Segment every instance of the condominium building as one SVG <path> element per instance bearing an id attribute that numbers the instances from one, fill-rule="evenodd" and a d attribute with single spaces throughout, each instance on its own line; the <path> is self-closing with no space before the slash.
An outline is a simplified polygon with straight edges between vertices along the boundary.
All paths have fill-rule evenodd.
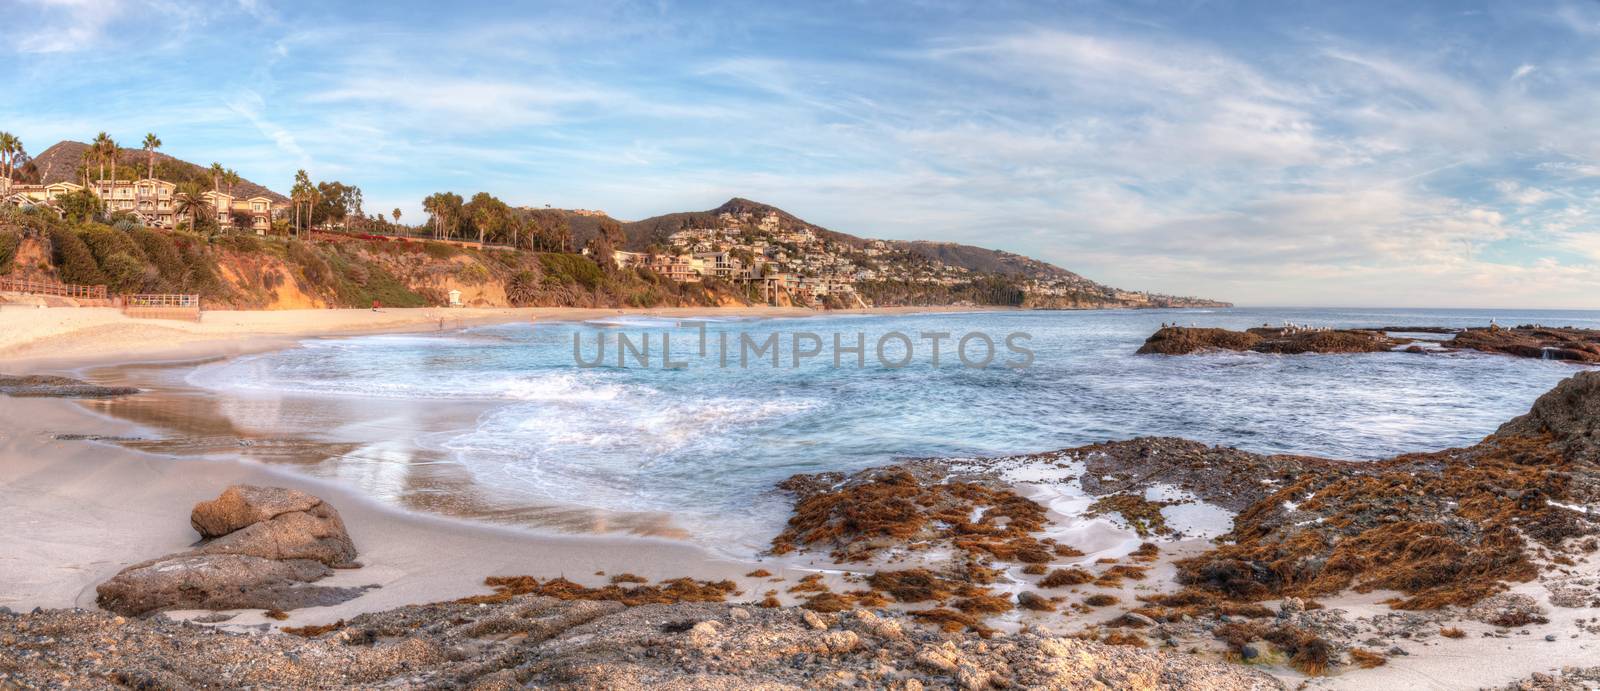
<path id="1" fill-rule="evenodd" d="M 243 224 L 253 230 L 259 235 L 263 235 L 270 229 L 273 212 L 273 202 L 271 198 L 261 195 L 246 198 L 233 196 L 222 192 L 210 191 L 202 195 L 215 211 L 219 225 L 226 227 L 235 227 L 235 215 L 249 220 Z"/>
<path id="2" fill-rule="evenodd" d="M 148 226 L 169 228 L 175 226 L 174 205 L 176 184 L 157 179 L 148 178 L 137 180 L 100 180 L 93 183 L 91 190 L 101 198 L 108 212 L 120 211 L 135 214 Z"/>
<path id="3" fill-rule="evenodd" d="M 59 198 L 83 189 L 83 186 L 68 182 L 59 182 L 47 185 L 23 184 L 0 178 L 0 203 L 25 208 L 42 208 L 63 216 L 63 211 L 56 202 Z"/>

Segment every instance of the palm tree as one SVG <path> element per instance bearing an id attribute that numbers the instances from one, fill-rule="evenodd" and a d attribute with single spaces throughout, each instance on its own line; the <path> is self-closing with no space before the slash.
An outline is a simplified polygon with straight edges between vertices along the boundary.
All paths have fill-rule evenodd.
<path id="1" fill-rule="evenodd" d="M 220 163 L 215 162 L 210 166 L 209 171 L 212 177 L 213 185 L 211 190 L 221 192 L 221 186 L 220 181 L 224 173 L 224 170 Z"/>
<path id="2" fill-rule="evenodd" d="M 0 132 L 0 163 L 3 163 L 5 179 L 8 187 L 14 172 L 17 155 L 22 152 L 22 146 L 20 140 L 14 135 L 8 132 Z"/>
<path id="3" fill-rule="evenodd" d="M 210 206 L 204 199 L 202 194 L 197 186 L 191 183 L 185 183 L 174 196 L 174 214 L 176 218 L 188 214 L 190 221 L 190 231 L 197 231 L 197 218 L 200 213 L 211 213 Z"/>
<path id="4" fill-rule="evenodd" d="M 114 186 L 117 176 L 117 172 L 118 158 L 121 152 L 121 148 L 112 140 L 106 149 L 111 161 L 112 179 Z"/>
<path id="5" fill-rule="evenodd" d="M 97 136 L 92 143 L 92 147 L 99 161 L 99 179 L 104 179 L 105 158 L 110 149 L 113 145 L 113 141 L 106 132 L 102 131 Z"/>
<path id="6" fill-rule="evenodd" d="M 300 204 L 310 199 L 311 192 L 314 188 L 306 171 L 301 169 L 296 172 L 292 193 L 296 219 L 296 231 L 298 236 L 302 226 L 300 214 Z M 306 221 L 309 222 L 310 210 L 308 206 Z"/>
<path id="7" fill-rule="evenodd" d="M 147 177 L 153 178 L 153 171 L 155 151 L 162 146 L 161 140 L 153 133 L 148 133 L 143 141 L 143 149 L 147 152 L 148 168 L 148 172 Z"/>
<path id="8" fill-rule="evenodd" d="M 92 146 L 84 149 L 80 157 L 80 169 L 82 173 L 83 184 L 86 189 L 89 187 L 90 183 L 89 177 L 92 163 L 97 158 L 96 151 Z"/>
<path id="9" fill-rule="evenodd" d="M 223 175 L 223 181 L 227 188 L 227 193 L 230 199 L 233 195 L 235 185 L 239 184 L 242 179 L 234 169 L 227 169 Z"/>

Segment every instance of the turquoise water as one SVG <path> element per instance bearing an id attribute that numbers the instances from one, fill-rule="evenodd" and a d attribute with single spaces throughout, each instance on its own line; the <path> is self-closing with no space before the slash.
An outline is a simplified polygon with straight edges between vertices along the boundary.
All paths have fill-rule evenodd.
<path id="1" fill-rule="evenodd" d="M 472 402 L 483 407 L 474 425 L 417 431 L 416 439 L 470 473 L 473 481 L 528 500 L 616 510 L 668 512 L 688 528 L 757 548 L 784 519 L 785 505 L 770 488 L 793 473 L 858 469 L 906 457 L 1016 454 L 1147 435 L 1179 436 L 1251 450 L 1365 459 L 1474 443 L 1576 369 L 1568 364 L 1479 354 L 1258 355 L 1134 356 L 1135 349 L 1163 322 L 1239 328 L 1286 320 L 1322 326 L 1428 325 L 1473 326 L 1534 322 L 1600 328 L 1600 312 L 1238 309 L 1207 311 L 1013 312 L 708 321 L 706 357 L 698 355 L 699 330 L 667 320 L 625 317 L 609 322 L 514 324 L 434 335 L 382 336 L 309 341 L 299 347 L 202 367 L 189 380 L 225 392 Z M 995 364 L 979 369 L 962 366 L 953 354 L 955 336 L 983 332 L 997 344 Z M 781 367 L 763 359 L 738 367 L 738 335 L 749 334 L 757 343 L 778 332 Z M 880 364 L 873 344 L 892 331 L 912 338 L 911 363 L 898 369 Z M 616 367 L 615 338 L 652 341 L 651 367 Z M 819 334 L 823 353 L 793 368 L 789 346 L 795 331 Z M 849 354 L 834 368 L 831 353 L 834 332 L 848 345 L 861 333 L 868 345 L 863 368 Z M 574 360 L 575 333 L 584 359 L 593 359 L 596 338 L 608 339 L 607 366 L 582 368 Z M 1006 367 L 1020 358 L 1003 344 L 1011 333 L 1026 333 L 1031 367 Z M 935 368 L 923 332 L 950 332 Z M 677 370 L 660 366 L 660 337 L 670 337 Z M 725 332 L 733 346 L 728 368 L 720 366 L 716 345 Z M 885 358 L 896 363 L 905 352 L 891 339 Z"/>

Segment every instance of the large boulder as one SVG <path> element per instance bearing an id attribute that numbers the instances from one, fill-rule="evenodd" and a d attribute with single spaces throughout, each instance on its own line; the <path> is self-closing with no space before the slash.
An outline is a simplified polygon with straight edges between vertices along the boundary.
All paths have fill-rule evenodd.
<path id="1" fill-rule="evenodd" d="M 269 520 L 282 514 L 307 511 L 324 504 L 322 500 L 312 495 L 288 488 L 247 485 L 235 485 L 227 488 L 217 499 L 201 502 L 195 505 L 191 513 L 191 524 L 202 537 L 209 538 L 219 537 L 259 522 Z"/>
<path id="2" fill-rule="evenodd" d="M 100 606 L 120 614 L 135 615 L 172 609 L 294 608 L 338 603 L 359 595 L 365 588 L 332 588 L 306 585 L 332 573 L 330 567 L 352 567 L 358 554 L 337 511 L 317 497 L 291 489 L 245 485 L 230 486 L 217 499 L 198 503 L 191 512 L 191 524 L 204 540 L 193 549 L 130 566 L 96 589 Z"/>
<path id="3" fill-rule="evenodd" d="M 137 564 L 124 570 L 97 588 L 98 603 L 102 608 L 121 614 L 135 616 L 157 611 L 191 609 L 239 609 L 250 608 L 286 610 L 304 607 L 337 604 L 361 594 L 363 588 L 336 588 L 306 585 L 331 573 L 327 566 L 312 560 L 276 560 L 237 555 L 179 554 Z"/>
<path id="4" fill-rule="evenodd" d="M 1537 399 L 1528 413 L 1506 422 L 1494 434 L 1498 437 L 1535 437 L 1545 434 L 1550 435 L 1555 446 L 1572 458 L 1590 462 L 1600 462 L 1600 371 L 1583 371 L 1565 380 Z"/>
<path id="5" fill-rule="evenodd" d="M 245 485 L 228 487 L 219 498 L 197 504 L 191 514 L 191 524 L 202 536 L 212 538 L 194 551 L 207 554 L 239 554 L 271 559 L 311 559 L 329 566 L 348 566 L 355 560 L 357 552 L 337 511 L 317 497 L 291 489 Z"/>

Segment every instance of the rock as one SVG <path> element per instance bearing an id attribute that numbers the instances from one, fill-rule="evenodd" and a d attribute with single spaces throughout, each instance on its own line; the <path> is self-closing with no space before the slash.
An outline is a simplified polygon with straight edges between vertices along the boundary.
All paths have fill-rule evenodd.
<path id="1" fill-rule="evenodd" d="M 801 610 L 801 617 L 807 626 L 816 630 L 823 630 L 828 628 L 828 624 L 823 619 L 820 615 L 810 610 Z"/>
<path id="2" fill-rule="evenodd" d="M 264 521 L 252 524 L 207 542 L 195 551 L 206 554 L 233 554 L 280 560 L 309 559 L 330 566 L 342 566 L 350 563 L 356 558 L 357 552 L 337 512 L 319 501 L 317 505 L 306 511 L 297 511 L 281 514 Z"/>
<path id="3" fill-rule="evenodd" d="M 1537 437 L 1542 434 L 1550 434 L 1555 440 L 1555 445 L 1566 453 L 1580 459 L 1593 462 L 1600 461 L 1600 371 L 1586 371 L 1575 374 L 1538 398 L 1528 413 L 1505 422 L 1492 437 Z"/>
<path id="4" fill-rule="evenodd" d="M 1253 644 L 1246 644 L 1240 648 L 1240 657 L 1244 660 L 1248 661 L 1256 659 L 1260 656 L 1260 650 L 1258 646 L 1252 643 Z"/>
<path id="5" fill-rule="evenodd" d="M 256 523 L 268 520 L 286 513 L 309 511 L 323 503 L 321 499 L 300 491 L 286 488 L 249 485 L 234 485 L 229 487 L 216 499 L 197 503 L 190 514 L 191 526 L 205 538 L 219 537 Z"/>
<path id="6" fill-rule="evenodd" d="M 111 387 L 95 385 L 75 379 L 64 377 L 40 375 L 26 376 L 0 375 L 0 393 L 16 397 L 104 398 L 136 394 L 141 390 L 131 387 Z"/>
<path id="7" fill-rule="evenodd" d="M 1151 354 L 1180 355 L 1210 351 L 1244 351 L 1259 343 L 1261 338 L 1256 335 L 1216 328 L 1164 327 L 1150 336 L 1136 354 Z"/>
<path id="8" fill-rule="evenodd" d="M 1026 609 L 1037 611 L 1055 611 L 1056 607 L 1047 599 L 1034 592 L 1028 591 L 1024 591 L 1017 594 L 1016 598 L 1019 605 Z"/>
<path id="9" fill-rule="evenodd" d="M 133 565 L 97 587 L 97 603 L 104 609 L 124 615 L 137 616 L 156 611 L 183 609 L 289 609 L 336 604 L 358 596 L 365 589 L 315 587 L 304 585 L 332 573 L 324 564 L 310 560 L 271 560 L 251 556 L 181 554 Z"/>
<path id="10" fill-rule="evenodd" d="M 1135 612 L 1127 612 L 1121 617 L 1129 626 L 1146 627 L 1156 626 L 1157 622 L 1149 616 Z"/>
<path id="11" fill-rule="evenodd" d="M 1548 634 L 1543 638 L 1549 642 L 1554 642 L 1559 638 L 1554 634 Z"/>
<path id="12" fill-rule="evenodd" d="M 358 554 L 336 510 L 315 496 L 285 488 L 238 485 L 227 488 L 217 499 L 199 503 L 191 510 L 190 523 L 206 539 L 196 548 L 130 566 L 97 588 L 97 601 L 104 609 L 134 616 L 173 609 L 238 609 L 253 608 L 283 610 L 335 604 L 360 595 L 366 588 L 308 586 L 331 573 L 331 567 L 349 567 Z"/>
<path id="13" fill-rule="evenodd" d="M 1260 327 L 1241 332 L 1218 328 L 1164 327 L 1148 338 L 1136 354 L 1155 354 L 1178 355 L 1219 351 L 1249 351 L 1280 354 L 1331 353 L 1359 353 L 1387 351 L 1406 342 L 1387 336 L 1383 331 L 1362 329 L 1326 330 Z"/>

